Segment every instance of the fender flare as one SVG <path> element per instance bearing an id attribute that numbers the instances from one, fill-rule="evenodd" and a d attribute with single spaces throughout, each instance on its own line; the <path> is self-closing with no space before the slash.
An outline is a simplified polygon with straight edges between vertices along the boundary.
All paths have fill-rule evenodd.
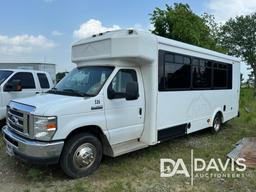
<path id="1" fill-rule="evenodd" d="M 113 156 L 113 151 L 111 146 L 107 137 L 104 133 L 101 127 L 100 127 L 96 125 L 88 125 L 86 126 L 78 127 L 72 130 L 67 136 L 65 140 L 69 139 L 71 137 L 76 134 L 80 132 L 86 132 L 90 133 L 99 138 L 102 144 L 103 152 L 103 154 L 109 156 Z"/>

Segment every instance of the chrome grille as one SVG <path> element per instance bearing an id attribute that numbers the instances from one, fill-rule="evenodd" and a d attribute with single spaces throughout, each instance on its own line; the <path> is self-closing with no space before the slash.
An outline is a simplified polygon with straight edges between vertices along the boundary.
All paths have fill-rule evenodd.
<path id="1" fill-rule="evenodd" d="M 7 108 L 7 124 L 10 129 L 19 134 L 26 137 L 30 137 L 30 135 L 32 127 L 30 123 L 30 114 L 35 108 L 31 106 L 29 106 L 14 102 L 11 102 Z"/>
<path id="2" fill-rule="evenodd" d="M 25 131 L 24 130 L 24 120 L 23 116 L 24 116 L 22 113 L 9 108 L 8 111 L 8 124 L 13 128 L 21 132 Z"/>

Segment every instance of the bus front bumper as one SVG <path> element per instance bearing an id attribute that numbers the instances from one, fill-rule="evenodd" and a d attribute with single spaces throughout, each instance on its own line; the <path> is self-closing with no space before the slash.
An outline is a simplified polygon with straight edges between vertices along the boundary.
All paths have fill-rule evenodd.
<path id="1" fill-rule="evenodd" d="M 64 144 L 64 141 L 45 142 L 32 140 L 24 138 L 13 132 L 7 127 L 9 126 L 6 126 L 2 128 L 2 130 L 4 142 L 6 146 L 6 151 L 10 156 L 14 156 L 26 162 L 28 162 L 34 164 L 54 164 L 58 163 Z"/>

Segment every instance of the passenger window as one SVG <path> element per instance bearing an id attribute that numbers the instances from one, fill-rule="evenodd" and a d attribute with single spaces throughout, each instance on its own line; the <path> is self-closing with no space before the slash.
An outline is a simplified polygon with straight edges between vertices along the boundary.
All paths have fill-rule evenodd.
<path id="1" fill-rule="evenodd" d="M 233 74 L 232 69 L 232 65 L 230 64 L 228 64 L 228 89 L 232 89 L 232 72 Z"/>
<path id="2" fill-rule="evenodd" d="M 159 91 L 166 91 L 189 90 L 196 90 L 227 89 L 232 89 L 232 68 L 232 64 L 223 63 L 215 61 L 178 54 L 161 50 L 159 50 L 158 73 L 158 87 Z"/>
<path id="3" fill-rule="evenodd" d="M 200 89 L 200 88 L 205 89 L 210 89 L 211 87 L 211 69 L 212 68 L 208 67 L 208 62 L 207 64 L 206 60 L 193 59 L 192 74 L 193 84 L 193 88 Z"/>
<path id="4" fill-rule="evenodd" d="M 127 83 L 130 82 L 137 82 L 137 77 L 136 72 L 135 70 L 125 69 L 121 69 L 116 75 L 112 81 L 110 85 L 111 90 L 114 92 L 114 97 L 115 99 L 120 98 L 125 98 L 126 88 Z"/>
<path id="5" fill-rule="evenodd" d="M 184 58 L 183 56 L 174 54 L 174 61 L 168 58 L 172 58 L 171 55 L 172 54 L 166 54 L 165 57 L 165 88 L 170 89 L 186 89 L 190 88 L 190 82 L 191 72 L 190 59 L 186 57 Z"/>
<path id="6" fill-rule="evenodd" d="M 37 75 L 39 80 L 40 86 L 43 90 L 44 89 L 50 88 L 50 87 L 46 74 L 42 73 L 38 73 Z"/>
<path id="7" fill-rule="evenodd" d="M 21 81 L 21 85 L 23 89 L 35 89 L 35 82 L 33 76 L 33 74 L 28 72 L 19 72 L 15 74 L 14 75 L 14 76 L 8 81 L 9 83 L 14 80 L 19 80 Z"/>
<path id="8" fill-rule="evenodd" d="M 214 68 L 214 73 L 213 71 L 214 75 L 213 82 L 214 88 L 227 88 L 228 86 L 228 76 L 227 65 L 226 65 L 219 63 L 215 63 Z"/>

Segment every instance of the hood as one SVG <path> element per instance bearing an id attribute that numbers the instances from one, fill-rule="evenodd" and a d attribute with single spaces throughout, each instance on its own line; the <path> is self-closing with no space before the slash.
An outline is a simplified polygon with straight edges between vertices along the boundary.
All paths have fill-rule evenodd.
<path id="1" fill-rule="evenodd" d="M 34 110 L 33 114 L 38 115 L 52 116 L 65 115 L 69 115 L 77 113 L 86 112 L 88 112 L 90 108 L 88 107 L 91 105 L 86 104 L 85 100 L 88 101 L 92 100 L 92 99 L 88 97 L 89 98 L 82 97 L 70 96 L 54 94 L 44 94 L 40 95 L 37 95 L 32 97 L 16 99 L 12 101 L 19 103 L 36 107 L 35 112 Z M 86 107 L 81 107 L 81 106 L 85 106 Z"/>

